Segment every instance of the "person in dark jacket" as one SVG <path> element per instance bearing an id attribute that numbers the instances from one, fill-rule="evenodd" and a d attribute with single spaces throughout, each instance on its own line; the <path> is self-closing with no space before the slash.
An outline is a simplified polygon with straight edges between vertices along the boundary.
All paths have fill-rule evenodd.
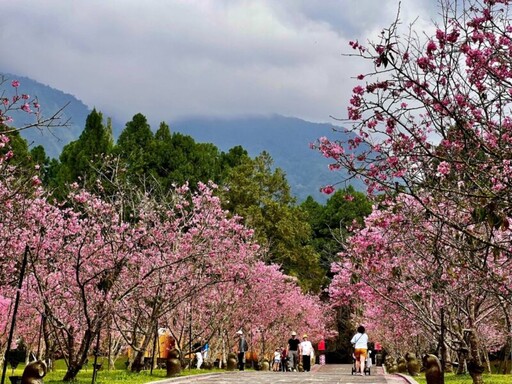
<path id="1" fill-rule="evenodd" d="M 238 366 L 240 371 L 244 370 L 245 366 L 245 354 L 248 350 L 248 345 L 242 330 L 240 330 L 236 333 L 238 337 L 238 346 L 237 350 L 238 354 L 237 353 L 238 359 Z"/>
<path id="2" fill-rule="evenodd" d="M 289 361 L 288 362 L 289 370 L 292 371 L 296 371 L 299 360 L 299 349 L 300 341 L 296 336 L 296 332 L 292 330 L 291 337 L 288 341 L 288 357 Z"/>

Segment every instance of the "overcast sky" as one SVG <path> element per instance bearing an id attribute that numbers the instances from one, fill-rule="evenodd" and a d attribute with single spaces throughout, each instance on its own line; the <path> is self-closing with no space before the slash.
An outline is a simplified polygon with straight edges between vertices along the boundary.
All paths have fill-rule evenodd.
<path id="1" fill-rule="evenodd" d="M 54 0 L 34 1 L 0 0 L 0 38 L 2 50 L 0 57 L 0 71 L 26 76 L 75 96 L 90 107 L 126 122 L 136 113 L 143 113 L 151 121 L 170 121 L 193 115 L 229 117 L 250 114 L 278 114 L 297 117 L 312 121 L 332 122 L 329 116 L 346 117 L 346 107 L 353 84 L 352 78 L 361 72 L 362 61 L 342 56 L 350 51 L 347 41 L 376 39 L 380 30 L 390 24 L 397 12 L 399 0 L 113 0 Z M 417 28 L 427 27 L 437 10 L 436 0 L 401 0 L 401 17 L 406 23 L 418 17 Z"/>

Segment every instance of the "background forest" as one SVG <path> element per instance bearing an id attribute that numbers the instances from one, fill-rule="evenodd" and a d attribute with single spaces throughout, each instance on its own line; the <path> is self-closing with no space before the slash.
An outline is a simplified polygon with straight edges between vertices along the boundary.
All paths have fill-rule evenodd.
<path id="1" fill-rule="evenodd" d="M 138 112 L 114 140 L 111 121 L 94 108 L 88 115 L 79 137 L 64 146 L 58 158 L 49 158 L 41 145 L 29 145 L 16 127 L 4 125 L 3 168 L 4 246 L 3 311 L 11 313 L 16 294 L 15 283 L 28 269 L 23 298 L 36 291 L 41 304 L 22 302 L 21 307 L 25 320 L 16 330 L 31 351 L 46 356 L 65 356 L 68 368 L 64 380 L 72 380 L 84 366 L 96 336 L 105 350 L 119 352 L 126 342 L 133 352 L 129 365 L 139 371 L 155 326 L 168 328 L 185 354 L 198 337 L 210 340 L 216 356 L 226 356 L 235 329 L 244 328 L 250 333 L 252 343 L 262 357 L 292 329 L 308 331 L 314 341 L 330 336 L 332 352 L 336 349 L 333 337 L 338 333 L 337 328 L 351 326 L 335 320 L 325 294 L 330 281 L 330 264 L 341 249 L 349 229 L 362 224 L 363 217 L 372 211 L 369 201 L 352 187 L 337 191 L 323 205 L 310 196 L 298 204 L 282 169 L 274 167 L 272 157 L 264 151 L 252 158 L 241 145 L 222 152 L 213 143 L 198 143 L 190 136 L 172 131 L 165 122 L 153 131 L 145 116 Z M 13 80 L 3 84 L 13 87 L 15 95 L 5 109 L 30 114 L 39 107 L 39 101 L 24 102 L 29 94 L 18 94 L 19 81 Z M 61 127 L 62 110 L 41 124 L 37 119 L 33 126 Z M 4 347 L 8 346 L 6 321 L 3 325 Z M 13 230 L 18 233 L 16 242 L 11 242 Z M 114 365 L 115 356 L 109 353 L 109 359 Z M 218 292 L 232 292 L 228 295 L 218 296 Z M 69 314 L 65 308 L 77 309 Z"/>

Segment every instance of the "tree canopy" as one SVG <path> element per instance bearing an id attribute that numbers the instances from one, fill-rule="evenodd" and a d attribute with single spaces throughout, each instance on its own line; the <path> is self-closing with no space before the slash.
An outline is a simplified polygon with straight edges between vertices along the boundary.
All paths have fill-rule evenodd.
<path id="1" fill-rule="evenodd" d="M 390 345 L 401 342 L 399 322 L 421 333 L 425 340 L 424 348 L 437 344 L 445 320 L 448 334 L 438 352 L 444 354 L 446 345 L 461 345 L 469 354 L 458 359 L 468 359 L 468 367 L 475 383 L 481 383 L 490 340 L 500 338 L 508 356 L 512 344 L 510 322 L 512 283 L 510 275 L 502 272 L 510 269 L 510 142 L 511 70 L 512 28 L 510 23 L 511 1 L 484 0 L 472 2 L 442 1 L 440 22 L 433 25 L 433 34 L 401 33 L 399 18 L 373 42 L 350 41 L 353 56 L 373 63 L 373 69 L 355 75 L 360 83 L 353 90 L 348 109 L 347 129 L 358 136 L 351 140 L 320 138 L 316 146 L 323 155 L 332 159 L 331 169 L 343 168 L 366 183 L 369 195 L 376 198 L 375 209 L 365 227 L 349 238 L 347 250 L 338 261 L 331 293 L 343 304 L 352 290 L 369 294 L 359 304 L 359 317 L 375 319 L 375 329 Z M 485 306 L 488 316 L 485 327 L 479 319 Z M 332 192 L 334 186 L 326 186 L 323 191 Z M 462 293 L 465 288 L 470 297 Z"/>

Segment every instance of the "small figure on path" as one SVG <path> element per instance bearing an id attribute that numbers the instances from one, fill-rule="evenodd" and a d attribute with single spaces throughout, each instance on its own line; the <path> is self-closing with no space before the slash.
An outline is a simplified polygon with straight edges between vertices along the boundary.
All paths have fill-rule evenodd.
<path id="1" fill-rule="evenodd" d="M 288 365 L 290 370 L 292 371 L 296 371 L 297 369 L 298 362 L 299 356 L 298 354 L 300 341 L 296 338 L 296 332 L 292 330 L 291 337 L 288 341 L 288 360 L 289 358 Z"/>
<path id="2" fill-rule="evenodd" d="M 357 332 L 351 340 L 351 344 L 353 345 L 354 349 L 354 356 L 356 360 L 356 375 L 363 375 L 365 367 L 365 361 L 367 357 L 368 345 L 368 336 L 365 332 L 365 327 L 361 325 L 357 328 Z"/>
<path id="3" fill-rule="evenodd" d="M 209 347 L 209 346 L 208 342 L 205 342 L 205 343 L 202 347 L 201 351 L 203 359 L 203 361 L 206 361 L 208 357 Z"/>
<path id="4" fill-rule="evenodd" d="M 286 347 L 283 347 L 281 351 L 281 371 L 286 372 L 288 369 L 288 352 Z"/>
<path id="5" fill-rule="evenodd" d="M 302 361 L 303 370 L 306 372 L 309 372 L 311 368 L 311 357 L 314 353 L 314 350 L 312 344 L 308 339 L 308 335 L 304 333 L 303 337 L 303 341 L 300 344 L 300 349 Z"/>
<path id="6" fill-rule="evenodd" d="M 326 347 L 324 338 L 322 338 L 318 344 L 319 361 L 320 365 L 324 365 L 326 364 L 325 353 Z"/>
<path id="7" fill-rule="evenodd" d="M 192 347 L 192 352 L 195 353 L 196 359 L 196 368 L 199 370 L 203 362 L 202 347 L 202 339 L 200 336 L 198 340 Z"/>
<path id="8" fill-rule="evenodd" d="M 281 353 L 282 347 L 280 347 L 276 349 L 274 353 L 273 366 L 273 371 L 277 372 L 278 371 L 280 370 L 281 360 Z"/>
<path id="9" fill-rule="evenodd" d="M 239 339 L 238 340 L 238 349 L 237 347 L 238 355 L 238 367 L 240 371 L 244 370 L 245 366 L 245 354 L 248 350 L 248 345 L 246 340 L 243 334 L 242 330 L 240 330 L 236 332 L 236 333 Z"/>

